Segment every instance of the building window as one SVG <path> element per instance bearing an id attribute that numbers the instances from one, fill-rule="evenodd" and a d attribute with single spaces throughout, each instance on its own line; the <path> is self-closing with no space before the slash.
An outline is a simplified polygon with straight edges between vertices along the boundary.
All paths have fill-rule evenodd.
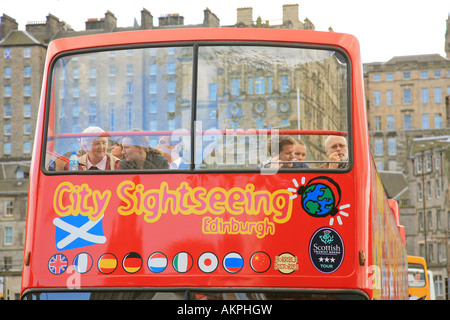
<path id="1" fill-rule="evenodd" d="M 411 104 L 411 89 L 404 89 L 403 92 L 403 100 L 404 104 Z"/>
<path id="2" fill-rule="evenodd" d="M 389 105 L 393 105 L 393 90 L 387 90 L 386 93 L 386 104 Z"/>
<path id="3" fill-rule="evenodd" d="M 4 78 L 11 78 L 11 68 L 9 67 L 5 67 L 4 70 Z"/>
<path id="4" fill-rule="evenodd" d="M 375 139 L 375 155 L 378 156 L 382 156 L 383 154 L 383 139 L 377 138 L 379 139 Z"/>
<path id="5" fill-rule="evenodd" d="M 13 243 L 13 231 L 12 227 L 5 227 L 5 233 L 4 244 L 7 245 L 12 245 Z"/>
<path id="6" fill-rule="evenodd" d="M 12 200 L 5 200 L 4 205 L 4 215 L 8 217 L 12 217 L 13 215 L 14 201 Z"/>
<path id="7" fill-rule="evenodd" d="M 175 81 L 168 81 L 168 93 L 175 93 L 176 87 Z"/>
<path id="8" fill-rule="evenodd" d="M 113 66 L 109 66 L 109 76 L 112 77 L 116 76 L 116 67 L 115 65 Z"/>
<path id="9" fill-rule="evenodd" d="M 410 79 L 410 72 L 404 72 L 403 75 L 403 79 L 407 80 Z"/>
<path id="10" fill-rule="evenodd" d="M 441 88 L 434 88 L 434 102 L 437 103 L 441 103 L 442 101 L 442 92 Z"/>
<path id="11" fill-rule="evenodd" d="M 424 103 L 428 103 L 429 101 L 428 88 L 422 88 L 421 91 L 421 102 Z"/>
<path id="12" fill-rule="evenodd" d="M 434 78 L 440 78 L 441 76 L 441 71 L 439 70 L 435 70 L 434 73 Z"/>
<path id="13" fill-rule="evenodd" d="M 418 201 L 422 201 L 422 195 L 423 197 L 422 193 L 423 189 L 422 191 L 422 184 L 419 182 L 417 186 L 418 186 Z"/>
<path id="14" fill-rule="evenodd" d="M 149 85 L 149 93 L 152 94 L 157 94 L 157 83 L 153 82 L 152 81 Z"/>
<path id="15" fill-rule="evenodd" d="M 389 81 L 393 81 L 393 74 L 392 73 L 388 73 L 387 75 L 386 73 L 386 80 Z"/>
<path id="16" fill-rule="evenodd" d="M 25 104 L 24 107 L 24 117 L 27 118 L 31 117 L 31 104 Z"/>
<path id="17" fill-rule="evenodd" d="M 90 77 L 91 79 L 95 79 L 96 77 L 96 68 L 90 68 Z"/>
<path id="18" fill-rule="evenodd" d="M 381 76 L 379 74 L 375 74 L 373 77 L 373 81 L 375 82 L 379 82 L 381 80 Z"/>
<path id="19" fill-rule="evenodd" d="M 155 64 L 151 64 L 150 67 L 150 75 L 154 75 L 153 76 L 157 75 L 157 65 Z"/>
<path id="20" fill-rule="evenodd" d="M 169 63 L 168 66 L 168 74 L 175 74 L 175 64 L 173 63 Z"/>
<path id="21" fill-rule="evenodd" d="M 212 101 L 216 101 L 217 99 L 217 84 L 213 83 L 211 84 L 209 84 L 209 100 Z"/>
<path id="22" fill-rule="evenodd" d="M 374 91 L 374 105 L 377 106 L 381 105 L 381 92 L 379 91 Z"/>
<path id="23" fill-rule="evenodd" d="M 3 154 L 8 155 L 12 154 L 11 153 L 11 142 L 5 142 L 5 144 L 3 146 Z"/>
<path id="24" fill-rule="evenodd" d="M 4 96 L 7 97 L 11 97 L 11 86 L 5 86 L 4 89 Z"/>
<path id="25" fill-rule="evenodd" d="M 130 81 L 126 83 L 126 93 L 129 94 L 133 94 L 134 90 L 133 85 L 133 83 L 134 82 Z"/>
<path id="26" fill-rule="evenodd" d="M 289 81 L 288 76 L 281 76 L 281 92 L 289 92 Z"/>
<path id="27" fill-rule="evenodd" d="M 427 199 L 430 200 L 431 200 L 431 182 L 429 181 L 427 181 L 426 185 Z M 428 214 L 430 217 L 431 219 L 431 212 L 428 212 Z"/>
<path id="28" fill-rule="evenodd" d="M 91 86 L 90 87 L 90 97 L 96 97 L 97 93 L 96 87 L 97 86 L 93 85 Z M 128 87 L 127 88 L 128 90 Z"/>
<path id="29" fill-rule="evenodd" d="M 432 158 L 431 154 L 427 153 L 425 156 L 426 170 L 428 172 L 430 172 L 432 169 Z"/>
<path id="30" fill-rule="evenodd" d="M 26 154 L 30 154 L 31 152 L 31 142 L 24 142 L 24 153 Z"/>
<path id="31" fill-rule="evenodd" d="M 422 114 L 422 129 L 429 129 L 429 115 L 427 114 Z"/>
<path id="32" fill-rule="evenodd" d="M 248 93 L 251 94 L 253 93 L 253 79 L 254 78 L 250 77 L 248 79 Z"/>
<path id="33" fill-rule="evenodd" d="M 73 79 L 79 79 L 79 69 L 76 67 L 74 67 L 73 70 Z"/>
<path id="34" fill-rule="evenodd" d="M 12 111 L 11 107 L 12 106 L 8 104 L 4 106 L 4 118 L 11 118 Z"/>
<path id="35" fill-rule="evenodd" d="M 24 95 L 27 96 L 31 96 L 31 85 L 24 85 Z"/>
<path id="36" fill-rule="evenodd" d="M 381 130 L 381 117 L 379 116 L 375 116 L 374 119 L 374 126 L 376 127 L 373 129 L 378 131 Z"/>
<path id="37" fill-rule="evenodd" d="M 406 130 L 410 130 L 412 127 L 412 120 L 411 115 L 404 115 L 404 129 Z"/>
<path id="38" fill-rule="evenodd" d="M 31 77 L 31 67 L 29 66 L 25 66 L 24 69 L 24 77 L 28 77 L 27 78 Z"/>
<path id="39" fill-rule="evenodd" d="M 133 64 L 128 64 L 126 67 L 126 73 L 128 76 L 132 76 L 134 72 Z"/>
<path id="40" fill-rule="evenodd" d="M 440 114 L 435 114 L 435 128 L 438 129 L 442 129 L 442 115 Z"/>
<path id="41" fill-rule="evenodd" d="M 31 56 L 31 47 L 25 47 L 24 50 L 24 58 L 30 58 Z"/>
<path id="42" fill-rule="evenodd" d="M 10 123 L 6 123 L 5 125 L 4 123 L 4 135 L 6 136 L 10 136 L 11 134 L 11 125 Z"/>
<path id="43" fill-rule="evenodd" d="M 238 96 L 240 92 L 239 79 L 240 78 L 232 78 L 232 95 Z"/>
<path id="44" fill-rule="evenodd" d="M 428 79 L 428 72 L 426 71 L 422 71 L 421 74 L 421 79 Z"/>
<path id="45" fill-rule="evenodd" d="M 31 123 L 24 123 L 24 134 L 28 135 L 31 134 Z"/>
<path id="46" fill-rule="evenodd" d="M 416 172 L 416 173 L 420 174 L 422 171 L 422 162 L 421 160 L 422 158 L 418 156 L 419 157 L 415 158 Z"/>
<path id="47" fill-rule="evenodd" d="M 394 130 L 394 125 L 395 127 L 394 120 L 394 116 L 387 116 L 387 129 L 390 130 Z"/>
<path id="48" fill-rule="evenodd" d="M 263 77 L 258 77 L 255 79 L 255 83 L 256 91 L 255 89 L 256 94 L 264 94 L 265 92 L 265 78 Z"/>
<path id="49" fill-rule="evenodd" d="M 418 221 L 419 231 L 422 231 L 423 229 L 423 214 L 424 213 L 420 212 L 418 214 Z"/>
<path id="50" fill-rule="evenodd" d="M 396 138 L 388 138 L 388 154 L 391 155 L 396 155 Z"/>

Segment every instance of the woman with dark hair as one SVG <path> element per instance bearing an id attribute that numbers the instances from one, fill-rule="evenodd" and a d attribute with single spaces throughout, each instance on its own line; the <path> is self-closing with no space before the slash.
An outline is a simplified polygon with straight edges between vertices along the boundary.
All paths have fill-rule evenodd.
<path id="1" fill-rule="evenodd" d="M 160 169 L 169 169 L 169 164 L 166 158 L 158 151 L 150 147 L 148 137 L 141 135 L 133 135 L 129 136 L 123 137 L 122 142 L 122 152 L 125 158 L 120 163 L 119 170 L 125 170 Z M 131 130 L 134 132 L 138 132 L 142 130 Z"/>
<path id="2" fill-rule="evenodd" d="M 124 159 L 124 157 L 122 151 L 122 138 L 118 138 L 114 140 L 111 145 L 111 154 L 120 159 L 120 160 Z"/>

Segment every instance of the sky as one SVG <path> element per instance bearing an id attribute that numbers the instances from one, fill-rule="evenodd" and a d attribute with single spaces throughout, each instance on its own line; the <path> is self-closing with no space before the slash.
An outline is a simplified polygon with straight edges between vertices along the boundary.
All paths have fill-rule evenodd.
<path id="1" fill-rule="evenodd" d="M 153 15 L 155 27 L 160 16 L 172 13 L 177 13 L 183 16 L 185 25 L 203 23 L 203 9 L 208 8 L 220 19 L 221 26 L 236 24 L 236 8 L 253 7 L 253 21 L 260 17 L 264 21 L 269 20 L 271 24 L 282 24 L 282 4 L 299 4 L 299 18 L 302 22 L 307 18 L 314 24 L 317 31 L 327 31 L 330 26 L 336 32 L 348 33 L 357 37 L 360 43 L 363 63 L 376 62 L 385 62 L 396 56 L 430 54 L 439 54 L 445 58 L 445 43 L 446 21 L 450 13 L 450 0 L 281 0 L 169 0 L 163 1 L 139 0 L 0 0 L 0 16 L 6 14 L 19 22 L 19 30 L 24 30 L 27 23 L 31 21 L 44 21 L 49 13 L 68 23 L 75 31 L 85 30 L 85 20 L 92 18 L 104 18 L 107 9 L 115 15 L 118 27 L 128 27 L 133 26 L 135 18 L 140 25 L 140 12 L 144 7 Z"/>

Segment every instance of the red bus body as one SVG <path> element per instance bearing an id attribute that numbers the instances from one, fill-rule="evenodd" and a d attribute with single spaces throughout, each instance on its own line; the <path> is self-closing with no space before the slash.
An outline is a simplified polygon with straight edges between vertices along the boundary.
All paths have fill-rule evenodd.
<path id="1" fill-rule="evenodd" d="M 262 292 L 274 298 L 298 294 L 348 295 L 365 299 L 407 299 L 406 251 L 399 228 L 403 231 L 387 199 L 370 154 L 361 62 L 358 41 L 351 35 L 310 31 L 231 29 L 222 28 L 143 31 L 60 39 L 52 42 L 48 49 L 30 176 L 28 211 L 22 286 L 22 295 L 28 297 L 41 292 L 106 292 L 142 290 L 152 292 L 181 292 L 188 290 L 201 293 L 215 292 Z M 141 46 L 181 44 L 195 42 L 204 44 L 255 43 L 268 43 L 273 46 L 299 45 L 316 48 L 326 47 L 344 52 L 348 58 L 350 74 L 349 88 L 351 115 L 349 133 L 351 166 L 346 170 L 281 171 L 270 175 L 248 172 L 195 171 L 75 175 L 45 173 L 44 159 L 46 135 L 52 136 L 52 96 L 51 67 L 58 55 L 78 51 L 111 48 L 136 48 Z M 57 249 L 56 219 L 63 216 L 89 216 L 92 225 L 101 216 L 102 234 L 96 244 L 64 249 Z M 302 207 L 302 196 L 292 191 L 313 184 L 318 179 L 330 188 L 335 196 L 335 214 L 324 217 L 310 216 Z M 68 242 L 85 237 L 91 227 L 70 229 L 63 239 Z M 77 273 L 72 266 L 80 252 L 89 260 L 83 272 Z M 338 262 L 321 260 L 320 254 L 333 251 Z M 335 238 L 334 248 L 327 247 L 326 237 Z M 145 206 L 160 209 L 145 211 Z"/>

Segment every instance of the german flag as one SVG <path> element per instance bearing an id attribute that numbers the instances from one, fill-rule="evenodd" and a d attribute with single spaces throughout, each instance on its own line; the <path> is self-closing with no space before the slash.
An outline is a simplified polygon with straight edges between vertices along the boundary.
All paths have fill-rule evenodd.
<path id="1" fill-rule="evenodd" d="M 118 265 L 117 259 L 113 254 L 109 253 L 106 253 L 102 255 L 98 261 L 98 270 L 104 274 L 110 274 L 115 271 L 116 267 L 117 269 L 117 263 Z"/>
<path id="2" fill-rule="evenodd" d="M 142 266 L 142 259 L 140 255 L 138 253 L 134 252 L 130 252 L 124 257 L 123 262 L 123 267 L 126 272 L 131 273 L 135 273 L 139 271 Z"/>

